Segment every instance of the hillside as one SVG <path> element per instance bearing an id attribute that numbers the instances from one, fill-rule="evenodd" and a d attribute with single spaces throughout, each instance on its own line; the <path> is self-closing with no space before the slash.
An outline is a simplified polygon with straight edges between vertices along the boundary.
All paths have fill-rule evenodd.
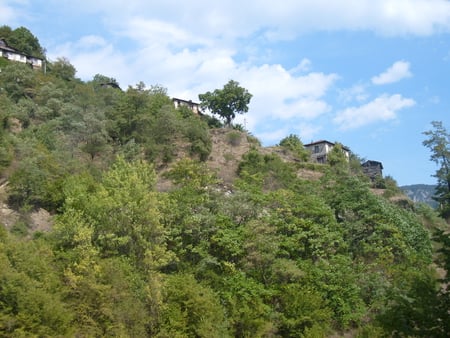
<path id="1" fill-rule="evenodd" d="M 446 256 L 434 248 L 446 248 L 445 239 L 432 246 L 430 229 L 448 230 L 448 226 L 429 207 L 412 205 L 401 193 L 393 179 L 381 179 L 373 183 L 362 173 L 360 161 L 354 156 L 347 160 L 338 145 L 328 154 L 328 164 L 312 163 L 299 137 L 290 134 L 281 140 L 278 146 L 266 148 L 240 125 L 226 125 L 211 116 L 196 114 L 186 107 L 175 107 L 165 88 L 140 83 L 123 91 L 114 86 L 104 86 L 116 81 L 101 74 L 86 82 L 76 79 L 74 67 L 65 59 L 49 64 L 47 74 L 18 63 L 6 62 L 0 73 L 0 271 L 0 335 L 7 337 L 37 336 L 206 337 L 326 337 L 446 336 L 449 321 L 447 293 L 442 293 L 433 260 L 442 267 Z"/>

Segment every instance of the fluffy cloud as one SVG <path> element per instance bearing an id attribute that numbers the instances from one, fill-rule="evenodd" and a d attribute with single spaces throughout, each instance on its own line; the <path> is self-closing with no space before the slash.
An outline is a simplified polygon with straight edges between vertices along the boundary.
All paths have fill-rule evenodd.
<path id="1" fill-rule="evenodd" d="M 412 76 L 410 69 L 410 63 L 405 61 L 397 61 L 390 67 L 384 72 L 376 76 L 371 79 L 373 84 L 380 85 L 392 83 L 397 82 L 401 80 Z"/>
<path id="2" fill-rule="evenodd" d="M 366 85 L 362 84 L 357 84 L 349 88 L 340 89 L 338 92 L 338 100 L 346 104 L 353 101 L 362 102 L 368 99 L 369 95 L 366 89 Z"/>
<path id="3" fill-rule="evenodd" d="M 198 94 L 221 87 L 230 79 L 238 81 L 253 94 L 249 113 L 238 117 L 236 122 L 243 123 L 258 135 L 278 135 L 281 131 L 275 125 L 282 123 L 311 136 L 319 130 L 310 127 L 317 118 L 333 111 L 328 95 L 339 78 L 337 74 L 314 71 L 313 62 L 300 53 L 297 65 L 281 65 L 276 57 L 271 59 L 272 41 L 293 39 L 303 34 L 318 31 L 370 31 L 383 35 L 429 35 L 437 32 L 450 31 L 450 2 L 443 0 L 339 0 L 331 2 L 326 0 L 306 1 L 287 0 L 277 7 L 269 0 L 230 1 L 214 2 L 202 0 L 183 2 L 172 0 L 161 2 L 138 0 L 128 0 L 126 7 L 121 0 L 99 0 L 79 5 L 79 1 L 67 0 L 62 8 L 59 1 L 49 0 L 47 5 L 55 11 L 75 12 L 79 17 L 96 17 L 105 31 L 103 37 L 90 35 L 60 46 L 49 48 L 49 57 L 66 56 L 76 67 L 78 76 L 86 80 L 99 73 L 116 78 L 123 88 L 141 81 L 147 84 L 161 84 L 168 88 L 169 95 L 194 100 L 198 100 Z M 353 128 L 377 121 L 395 118 L 397 110 L 413 105 L 414 101 L 398 95 L 384 95 L 364 105 L 369 96 L 366 84 L 338 91 L 340 103 L 359 105 L 339 112 L 333 121 L 343 129 Z M 409 62 L 399 61 L 371 80 L 375 84 L 391 83 L 411 75 Z M 275 130 L 265 130 L 267 123 Z"/>
<path id="4" fill-rule="evenodd" d="M 184 2 L 169 0 L 159 2 L 142 0 L 128 0 L 125 7 L 122 0 L 99 0 L 84 3 L 81 7 L 78 0 L 65 1 L 66 7 L 89 13 L 105 13 L 111 18 L 110 22 L 120 23 L 126 22 L 125 16 L 147 14 L 151 16 L 171 20 L 185 27 L 191 26 L 191 31 L 204 36 L 242 37 L 265 28 L 267 36 L 273 39 L 288 39 L 305 32 L 329 30 L 370 30 L 387 35 L 429 35 L 437 32 L 450 30 L 450 3 L 445 0 L 337 0 L 333 1 L 325 0 L 308 1 L 304 0 L 287 0 L 275 7 L 272 0 L 227 1 L 213 2 L 205 0 L 195 0 Z M 58 0 L 47 1 L 48 6 L 60 5 Z"/>
<path id="5" fill-rule="evenodd" d="M 345 130 L 353 129 L 380 121 L 387 121 L 395 119 L 398 111 L 415 105 L 415 101 L 409 98 L 405 98 L 398 94 L 392 95 L 385 95 L 380 96 L 368 103 L 358 107 L 351 107 L 339 112 L 334 119 L 334 123 L 338 125 L 340 129 Z"/>

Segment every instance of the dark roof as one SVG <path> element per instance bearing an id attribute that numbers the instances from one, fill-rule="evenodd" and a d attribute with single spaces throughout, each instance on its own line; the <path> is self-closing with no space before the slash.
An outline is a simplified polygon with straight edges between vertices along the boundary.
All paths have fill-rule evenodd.
<path id="1" fill-rule="evenodd" d="M 372 160 L 369 160 L 365 162 L 361 165 L 364 167 L 381 167 L 379 168 L 383 169 L 383 166 L 381 162 Z"/>
<path id="2" fill-rule="evenodd" d="M 10 48 L 4 39 L 0 39 L 0 49 L 6 50 L 20 54 L 23 54 L 21 53 L 15 49 L 11 47 Z"/>
<path id="3" fill-rule="evenodd" d="M 176 98 L 172 98 L 173 103 L 174 101 L 181 102 L 191 105 L 200 105 L 200 103 L 193 102 L 192 100 L 187 100 Z"/>
<path id="4" fill-rule="evenodd" d="M 120 84 L 118 84 L 115 82 L 110 82 L 106 83 L 102 83 L 101 86 L 104 87 L 110 87 L 121 90 L 122 92 L 122 90 L 119 85 Z"/>
<path id="5" fill-rule="evenodd" d="M 26 54 L 12 47 L 8 46 L 7 42 L 3 39 L 0 38 L 0 49 L 15 53 L 16 54 L 22 55 L 27 57 L 30 58 L 36 59 L 43 60 L 42 58 Z"/>
<path id="6" fill-rule="evenodd" d="M 312 142 L 308 144 L 304 144 L 305 147 L 310 147 L 316 145 L 323 144 L 327 144 L 333 146 L 335 145 L 335 143 L 325 140 L 320 140 L 318 141 Z M 347 147 L 343 145 L 342 144 L 342 148 L 347 151 L 349 151 L 351 150 Z"/>

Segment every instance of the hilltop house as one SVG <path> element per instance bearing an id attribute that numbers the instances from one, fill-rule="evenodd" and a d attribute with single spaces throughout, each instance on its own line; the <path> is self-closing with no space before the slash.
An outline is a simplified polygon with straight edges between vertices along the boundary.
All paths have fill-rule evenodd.
<path id="1" fill-rule="evenodd" d="M 0 56 L 12 61 L 25 63 L 30 65 L 34 69 L 42 69 L 45 65 L 44 60 L 39 58 L 28 55 L 25 54 L 7 45 L 6 41 L 0 38 Z"/>
<path id="2" fill-rule="evenodd" d="M 383 168 L 383 167 L 382 163 L 378 161 L 368 160 L 362 164 L 363 171 L 373 182 L 377 177 L 382 178 L 383 176 L 382 172 Z"/>
<path id="3" fill-rule="evenodd" d="M 319 163 L 326 163 L 327 161 L 327 157 L 328 153 L 332 150 L 335 145 L 336 144 L 325 140 L 321 140 L 319 141 L 314 142 L 307 144 L 305 144 L 304 147 L 311 152 L 311 159 Z M 344 146 L 343 147 L 343 151 L 346 158 L 349 159 L 350 153 L 350 149 Z"/>
<path id="4" fill-rule="evenodd" d="M 176 109 L 177 108 L 181 106 L 185 106 L 187 107 L 195 113 L 200 115 L 202 114 L 201 107 L 199 103 L 196 103 L 191 100 L 189 100 L 189 101 L 177 98 L 172 98 L 172 101 Z"/>

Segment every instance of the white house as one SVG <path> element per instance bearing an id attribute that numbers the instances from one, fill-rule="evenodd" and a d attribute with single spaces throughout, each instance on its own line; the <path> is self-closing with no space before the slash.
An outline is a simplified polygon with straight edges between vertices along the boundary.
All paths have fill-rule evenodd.
<path id="1" fill-rule="evenodd" d="M 42 59 L 25 54 L 7 45 L 6 41 L 0 39 L 0 56 L 12 61 L 25 63 L 30 65 L 33 69 L 40 69 L 44 66 L 44 62 Z"/>
<path id="2" fill-rule="evenodd" d="M 326 163 L 327 161 L 327 157 L 328 153 L 332 150 L 335 145 L 336 144 L 325 140 L 321 140 L 319 141 L 314 142 L 307 144 L 305 144 L 304 147 L 311 152 L 311 159 L 316 162 L 321 163 Z M 350 149 L 344 146 L 342 148 L 345 156 L 348 160 L 350 156 Z"/>
<path id="3" fill-rule="evenodd" d="M 189 101 L 177 98 L 173 98 L 172 101 L 175 107 L 176 108 L 177 108 L 181 106 L 185 106 L 187 107 L 195 113 L 201 115 L 202 113 L 201 108 L 199 103 L 196 103 L 190 100 Z"/>

